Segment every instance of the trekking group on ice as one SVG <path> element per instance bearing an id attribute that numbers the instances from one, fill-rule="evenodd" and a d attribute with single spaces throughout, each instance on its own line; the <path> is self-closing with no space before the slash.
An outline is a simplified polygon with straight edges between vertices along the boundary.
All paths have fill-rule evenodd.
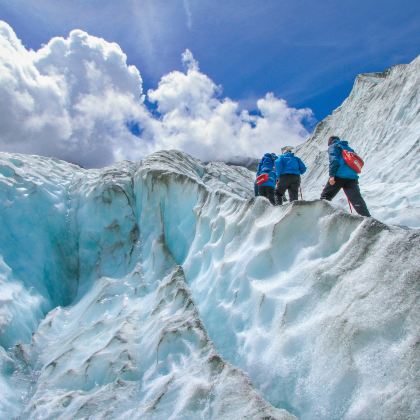
<path id="1" fill-rule="evenodd" d="M 265 153 L 261 160 L 256 171 L 255 196 L 265 196 L 274 206 L 283 204 L 285 191 L 288 191 L 290 201 L 298 200 L 301 179 L 301 175 L 306 172 L 306 166 L 300 158 L 294 155 L 290 146 L 282 148 L 282 153 L 279 157 L 274 153 Z M 363 166 L 363 161 L 345 141 L 336 136 L 331 136 L 328 140 L 329 168 L 329 178 L 319 198 L 331 201 L 342 188 L 347 198 L 358 214 L 370 217 L 369 211 L 359 189 L 358 176 Z"/>

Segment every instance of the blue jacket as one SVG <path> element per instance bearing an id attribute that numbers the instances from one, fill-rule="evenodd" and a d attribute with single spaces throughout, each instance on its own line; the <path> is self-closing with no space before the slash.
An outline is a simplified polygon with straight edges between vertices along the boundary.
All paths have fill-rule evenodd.
<path id="1" fill-rule="evenodd" d="M 295 156 L 292 152 L 287 152 L 281 156 L 275 161 L 276 175 L 278 179 L 281 175 L 288 174 L 300 175 L 306 173 L 306 167 L 300 158 Z"/>
<path id="2" fill-rule="evenodd" d="M 267 173 L 269 175 L 269 179 L 265 182 L 259 185 L 260 186 L 264 186 L 275 187 L 276 179 L 276 175 L 274 167 L 274 163 L 275 159 L 271 153 L 266 153 L 261 160 L 258 166 L 258 168 L 256 174 L 257 177 L 263 173 Z"/>
<path id="3" fill-rule="evenodd" d="M 358 179 L 358 174 L 351 168 L 346 164 L 342 156 L 342 149 L 354 152 L 353 148 L 350 148 L 347 141 L 341 140 L 335 140 L 329 147 L 328 151 L 329 155 L 329 176 L 350 179 Z"/>

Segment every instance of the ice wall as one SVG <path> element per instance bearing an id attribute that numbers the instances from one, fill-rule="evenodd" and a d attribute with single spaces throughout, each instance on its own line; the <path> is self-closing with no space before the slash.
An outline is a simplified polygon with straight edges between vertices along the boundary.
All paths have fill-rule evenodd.
<path id="1" fill-rule="evenodd" d="M 420 152 L 420 56 L 409 64 L 395 66 L 382 73 L 361 74 L 356 79 L 352 92 L 339 108 L 319 124 L 311 137 L 297 152 L 308 166 L 308 171 L 303 178 L 303 194 L 308 199 L 318 199 L 328 177 L 327 139 L 333 134 L 349 141 L 351 146 L 364 158 L 365 163 L 360 180 L 361 189 L 373 216 L 389 224 L 398 224 L 420 228 L 420 166 L 418 157 Z M 344 208 L 348 207 L 344 195 L 340 193 L 341 200 L 336 202 Z"/>
<path id="2" fill-rule="evenodd" d="M 30 337 L 40 319 L 50 310 L 57 305 L 66 305 L 71 302 L 78 288 L 78 263 L 76 243 L 77 239 L 73 230 L 74 224 L 72 220 L 73 215 L 69 197 L 69 187 L 73 179 L 78 176 L 77 166 L 46 158 L 4 154 L 0 162 L 0 199 L 1 205 L 0 266 L 2 294 L 1 293 L 0 345 L 7 348 L 21 340 L 27 341 Z"/>
<path id="3" fill-rule="evenodd" d="M 205 167 L 187 156 L 174 152 L 153 156 L 140 164 L 125 162 L 103 170 L 85 171 L 77 167 L 49 159 L 7 154 L 1 154 L 0 191 L 3 205 L 0 214 L 4 235 L 0 238 L 2 269 L 0 276 L 1 318 L 0 386 L 0 417 L 43 418 L 184 418 L 294 418 L 284 410 L 273 407 L 254 389 L 247 375 L 224 360 L 217 351 L 203 324 L 181 267 L 175 260 L 185 258 L 195 231 L 195 208 L 208 185 L 221 190 L 235 186 L 241 195 L 249 195 L 253 177 L 243 168 L 227 168 L 223 171 L 216 170 L 224 164 L 209 164 Z M 64 252 L 54 254 L 58 242 Z M 38 238 L 36 244 L 27 241 L 28 237 Z"/>
<path id="4" fill-rule="evenodd" d="M 222 355 L 245 370 L 273 405 L 285 407 L 301 418 L 313 419 L 350 418 L 414 418 L 418 412 L 418 394 L 414 379 L 418 363 L 417 339 L 419 330 L 416 320 L 419 313 L 419 233 L 389 228 L 372 219 L 364 220 L 335 212 L 326 203 L 302 203 L 275 209 L 256 203 L 251 212 L 244 203 L 219 211 L 210 223 L 205 222 L 209 214 L 216 214 L 213 202 L 203 208 L 195 239 L 185 264 L 186 275 L 208 331 Z M 207 236 L 205 243 L 199 239 Z"/>
<path id="5" fill-rule="evenodd" d="M 263 198 L 252 199 L 253 175 L 244 169 L 217 163 L 204 164 L 178 151 L 156 153 L 138 164 L 126 162 L 101 170 L 88 171 L 46 158 L 0 154 L 0 191 L 2 202 L 0 217 L 3 234 L 0 238 L 0 294 L 2 301 L 0 332 L 3 341 L 0 350 L 0 417 L 43 418 L 292 418 L 291 413 L 305 419 L 416 418 L 420 412 L 416 376 L 418 371 L 419 259 L 419 231 L 387 226 L 375 220 L 348 215 L 321 201 L 296 203 L 274 208 Z M 35 246 L 27 237 L 38 238 Z"/>

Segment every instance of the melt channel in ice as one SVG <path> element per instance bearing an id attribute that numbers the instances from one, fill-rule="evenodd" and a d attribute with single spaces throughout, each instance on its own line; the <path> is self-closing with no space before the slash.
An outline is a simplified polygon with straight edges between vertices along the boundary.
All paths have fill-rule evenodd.
<path id="1" fill-rule="evenodd" d="M 0 356 L 0 411 L 3 417 L 40 418 L 277 418 L 329 419 L 416 418 L 420 412 L 418 390 L 419 230 L 388 226 L 373 219 L 349 215 L 322 201 L 293 203 L 274 209 L 264 198 L 251 199 L 253 174 L 245 169 L 212 162 L 205 165 L 180 152 L 159 152 L 139 163 L 124 162 L 102 170 L 86 170 L 55 160 L 32 156 L 0 154 L 0 197 L 3 203 L 0 215 L 4 233 L 0 238 L 1 351 Z"/>

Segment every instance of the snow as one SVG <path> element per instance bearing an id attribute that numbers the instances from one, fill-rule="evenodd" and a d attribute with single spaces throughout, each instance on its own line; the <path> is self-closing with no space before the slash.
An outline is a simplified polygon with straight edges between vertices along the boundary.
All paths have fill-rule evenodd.
<path id="1" fill-rule="evenodd" d="M 253 173 L 244 168 L 217 162 L 204 163 L 178 151 L 160 151 L 139 162 L 124 161 L 103 169 L 88 170 L 56 159 L 0 152 L 0 418 L 60 418 L 225 419 L 258 418 L 347 419 L 418 418 L 420 414 L 418 337 L 420 302 L 420 233 L 418 226 L 418 185 L 404 176 L 404 170 L 414 176 L 418 170 L 415 134 L 419 124 L 412 108 L 419 96 L 411 98 L 418 60 L 380 75 L 361 76 L 347 102 L 318 128 L 312 139 L 299 152 L 310 168 L 304 184 L 304 198 L 315 198 L 273 208 L 265 198 L 253 198 Z M 315 199 L 326 179 L 325 139 L 341 127 L 346 127 L 350 142 L 367 160 L 361 183 L 369 205 L 378 219 L 352 215 L 333 204 Z M 368 102 L 376 109 L 381 97 L 389 120 L 378 135 Z M 372 142 L 366 145 L 356 138 L 362 124 L 372 128 Z M 400 115 L 405 142 L 397 148 L 395 116 Z M 403 156 L 389 165 L 395 149 Z"/>

